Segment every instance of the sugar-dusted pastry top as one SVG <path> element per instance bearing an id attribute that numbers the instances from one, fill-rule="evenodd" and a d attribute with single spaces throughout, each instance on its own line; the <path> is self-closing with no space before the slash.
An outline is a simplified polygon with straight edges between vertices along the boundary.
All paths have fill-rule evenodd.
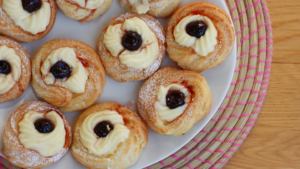
<path id="1" fill-rule="evenodd" d="M 3 94 L 10 90 L 17 82 L 19 79 L 21 75 L 21 62 L 20 58 L 16 53 L 13 48 L 10 48 L 5 45 L 1 45 L 0 48 L 0 94 Z"/>
<path id="2" fill-rule="evenodd" d="M 88 153 L 99 157 L 104 156 L 110 155 L 114 153 L 120 143 L 125 141 L 129 136 L 130 131 L 124 124 L 123 117 L 115 111 L 105 110 L 93 113 L 86 117 L 84 121 L 80 127 L 80 136 L 82 144 L 88 149 Z M 105 133 L 100 137 L 94 132 L 100 132 L 96 131 L 98 127 L 97 126 L 104 122 L 104 127 L 107 132 Z"/>
<path id="3" fill-rule="evenodd" d="M 185 17 L 176 25 L 174 32 L 175 41 L 179 44 L 184 46 L 193 48 L 197 54 L 201 55 L 202 56 L 207 56 L 211 51 L 212 53 L 215 49 L 215 44 L 216 46 L 218 42 L 217 39 L 218 33 L 214 25 L 210 19 L 208 17 L 199 15 L 189 15 Z M 187 31 L 187 26 L 191 23 L 196 21 L 203 21 L 205 25 L 200 25 L 207 27 L 205 31 L 204 30 L 204 35 L 200 37 L 191 36 Z"/>
<path id="4" fill-rule="evenodd" d="M 48 157 L 53 156 L 60 152 L 65 144 L 65 139 L 66 133 L 64 124 L 63 120 L 60 116 L 59 114 L 54 111 L 53 111 L 46 113 L 41 113 L 33 111 L 28 111 L 30 112 L 26 113 L 23 119 L 19 124 L 19 131 L 20 133 L 18 137 L 19 137 L 20 142 L 25 148 L 34 150 L 38 151 L 41 156 Z M 54 127 L 53 131 L 52 131 L 48 133 L 40 133 L 37 129 L 35 125 L 35 122 L 40 119 L 47 119 L 51 121 L 53 123 Z"/>
<path id="5" fill-rule="evenodd" d="M 162 86 L 161 85 L 157 94 L 157 100 L 154 105 L 155 107 L 155 112 L 156 110 L 159 116 L 160 116 L 161 120 L 169 122 L 172 121 L 178 117 L 184 112 L 188 105 L 190 98 L 190 94 L 188 90 L 185 86 L 177 84 L 170 84 L 170 85 L 166 87 Z M 181 92 L 184 96 L 183 97 L 184 102 L 182 102 L 182 105 L 174 106 L 176 107 L 172 108 L 168 107 L 167 103 L 167 99 L 175 99 L 173 98 L 168 98 L 169 95 L 171 91 Z M 175 96 L 171 96 L 169 97 L 173 97 Z"/>
<path id="6" fill-rule="evenodd" d="M 106 47 L 114 57 L 119 57 L 121 63 L 125 64 L 127 67 L 131 67 L 141 69 L 145 69 L 151 67 L 157 59 L 159 55 L 159 47 L 157 37 L 143 20 L 137 17 L 133 17 L 125 20 L 124 24 L 118 24 L 109 26 L 104 36 L 104 43 Z M 129 50 L 124 47 L 123 43 L 123 38 L 128 32 L 132 32 L 136 33 L 140 36 L 142 41 L 140 47 L 136 50 Z"/>
<path id="7" fill-rule="evenodd" d="M 139 14 L 144 14 L 148 12 L 150 4 L 149 6 L 149 0 L 128 0 L 129 5 L 130 5 L 133 12 L 135 12 Z"/>
<path id="8" fill-rule="evenodd" d="M 90 9 L 94 9 L 98 8 L 103 4 L 105 0 L 67 0 L 67 1 L 78 4 L 80 7 Z"/>
<path id="9" fill-rule="evenodd" d="M 2 7 L 8 16 L 13 20 L 16 25 L 21 27 L 22 29 L 31 33 L 35 35 L 41 32 L 45 31 L 50 22 L 51 12 L 50 5 L 47 1 L 42 1 L 41 7 L 37 10 L 31 13 L 24 9 L 21 0 L 3 0 L 2 3 Z"/>
<path id="10" fill-rule="evenodd" d="M 85 89 L 86 82 L 88 78 L 88 72 L 80 61 L 76 56 L 76 54 L 73 48 L 68 47 L 64 47 L 53 51 L 50 54 L 46 59 L 41 67 L 41 70 L 43 77 L 44 82 L 49 85 L 54 85 L 61 86 L 66 88 L 70 91 L 74 93 L 82 93 L 86 90 Z M 70 69 L 70 76 L 65 78 L 61 78 L 59 79 L 55 77 L 51 71 L 53 67 L 57 65 L 59 61 L 65 62 L 63 63 L 67 64 Z"/>

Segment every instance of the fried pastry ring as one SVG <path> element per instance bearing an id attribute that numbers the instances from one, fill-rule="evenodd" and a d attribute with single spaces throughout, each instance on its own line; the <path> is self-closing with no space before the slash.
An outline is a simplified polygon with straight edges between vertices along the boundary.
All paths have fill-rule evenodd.
<path id="1" fill-rule="evenodd" d="M 175 12 L 171 18 L 168 26 L 166 39 L 167 43 L 167 50 L 169 55 L 171 59 L 175 61 L 181 68 L 198 72 L 201 72 L 207 69 L 213 68 L 221 64 L 226 58 L 231 51 L 233 47 L 235 40 L 235 36 L 233 27 L 230 19 L 228 15 L 225 11 L 213 4 L 207 2 L 201 1 L 203 2 L 196 2 L 188 4 L 182 7 Z M 206 56 L 200 55 L 191 47 L 184 46 L 177 43 L 175 39 L 174 32 L 176 27 L 185 17 L 195 15 L 199 15 L 204 16 L 210 19 L 217 31 L 217 43 L 214 47 L 214 50 Z"/>
<path id="2" fill-rule="evenodd" d="M 121 0 L 121 2 L 120 3 L 122 7 L 129 11 L 131 10 L 132 11 L 137 13 L 142 14 L 146 13 L 153 16 L 153 17 L 160 18 L 164 18 L 168 17 L 177 9 L 181 2 L 181 0 L 134 0 L 135 4 L 131 5 L 129 2 L 129 0 Z M 139 6 L 140 4 L 145 5 L 149 8 L 148 10 L 142 9 L 143 10 L 138 9 L 140 8 Z M 143 5 L 142 8 L 144 7 L 145 8 Z M 143 1 L 148 1 L 146 2 Z M 142 3 L 147 3 L 145 4 Z"/>
<path id="3" fill-rule="evenodd" d="M 46 101 L 53 105 L 57 107 L 63 112 L 68 112 L 85 109 L 93 104 L 99 98 L 103 91 L 103 88 L 106 82 L 106 78 L 105 74 L 104 69 L 98 55 L 91 47 L 84 43 L 79 41 L 62 39 L 59 39 L 50 41 L 43 45 L 41 49 L 36 53 L 32 62 L 32 85 L 37 95 Z M 47 85 L 45 82 L 45 78 L 41 72 L 41 68 L 47 57 L 53 52 L 58 49 L 65 48 L 65 47 L 73 49 L 76 55 L 76 57 L 80 62 L 88 73 L 88 77 L 85 83 L 85 88 L 83 93 L 77 93 L 73 92 L 66 88 L 56 85 Z M 81 81 L 79 78 L 77 82 Z"/>
<path id="4" fill-rule="evenodd" d="M 85 5 L 84 7 L 79 5 L 78 3 L 70 1 L 71 0 L 56 0 L 56 2 L 59 7 L 64 13 L 66 16 L 72 19 L 78 20 L 80 22 L 84 22 L 91 21 L 102 15 L 108 10 L 111 5 L 113 1 L 114 0 L 99 0 L 104 2 L 103 3 L 103 4 L 92 9 L 86 7 L 86 4 Z M 86 3 L 89 1 L 90 0 L 85 0 L 85 3 Z"/>
<path id="5" fill-rule="evenodd" d="M 44 37 L 49 33 L 53 26 L 55 22 L 57 10 L 57 6 L 55 0 L 41 0 L 44 2 L 48 2 L 50 5 L 50 20 L 48 25 L 44 31 L 36 34 L 33 34 L 29 32 L 24 30 L 19 26 L 16 25 L 13 20 L 5 11 L 2 6 L 3 4 L 3 0 L 0 0 L 0 21 L 1 19 L 0 28 L 0 34 L 11 37 L 15 40 L 20 42 L 27 43 L 38 40 Z"/>
<path id="6" fill-rule="evenodd" d="M 123 14 L 119 16 L 112 19 L 104 30 L 99 38 L 98 47 L 98 52 L 107 74 L 114 79 L 120 82 L 135 81 L 147 79 L 149 77 L 158 69 L 166 53 L 165 34 L 164 30 L 162 26 L 156 19 L 149 15 L 145 14 L 140 15 L 132 12 L 128 12 L 130 13 Z M 145 22 L 150 29 L 155 35 L 157 39 L 158 43 L 158 57 L 150 67 L 142 69 L 142 68 L 127 67 L 125 64 L 121 63 L 120 58 L 119 59 L 120 54 L 116 57 L 112 55 L 112 54 L 108 49 L 104 42 L 104 38 L 107 31 L 109 27 L 119 24 L 124 24 L 125 21 L 132 18 L 138 18 Z"/>
<path id="7" fill-rule="evenodd" d="M 107 102 L 94 105 L 83 112 L 79 117 L 75 125 L 74 130 L 74 139 L 73 144 L 71 150 L 72 154 L 77 161 L 84 166 L 88 168 L 107 169 L 105 168 L 116 169 L 124 169 L 134 164 L 138 159 L 143 149 L 146 145 L 148 141 L 148 130 L 146 126 L 137 114 L 128 108 L 117 103 L 111 102 Z M 120 143 L 117 147 L 113 154 L 109 155 L 103 155 L 99 157 L 88 153 L 88 149 L 82 144 L 80 134 L 80 129 L 86 118 L 90 115 L 96 112 L 104 111 L 106 110 L 115 111 L 123 117 L 124 125 L 130 130 L 129 137 L 125 141 Z"/>
<path id="8" fill-rule="evenodd" d="M 47 103 L 39 101 L 28 102 L 23 104 L 19 107 L 17 109 L 9 118 L 3 135 L 4 149 L 0 151 L 10 163 L 19 167 L 24 168 L 43 168 L 57 162 L 60 158 L 66 154 L 71 144 L 72 140 L 72 130 L 70 125 L 68 121 L 65 117 L 60 111 L 60 110 L 53 106 Z M 55 111 L 63 120 L 64 126 L 66 132 L 65 139 L 65 143 L 62 148 L 60 152 L 53 156 L 47 157 L 41 156 L 38 151 L 33 150 L 25 148 L 21 143 L 18 137 L 20 133 L 19 124 L 23 119 L 26 113 L 30 111 L 34 111 L 40 113 L 47 113 L 51 111 Z"/>
<path id="9" fill-rule="evenodd" d="M 140 90 L 138 101 L 138 112 L 145 123 L 155 132 L 159 134 L 171 135 L 176 136 L 183 134 L 190 130 L 194 124 L 204 118 L 209 111 L 211 107 L 212 101 L 210 90 L 204 77 L 196 72 L 185 70 L 180 70 L 176 68 L 172 67 L 164 67 L 158 71 L 145 82 Z M 188 98 L 185 103 L 185 109 L 183 109 L 181 114 L 180 114 L 168 121 L 164 120 L 156 106 L 156 102 L 159 101 L 158 95 L 162 87 L 168 88 L 167 87 L 175 84 L 181 86 L 187 90 L 184 98 Z M 172 116 L 175 109 L 170 109 L 167 107 L 168 116 Z M 170 93 L 171 89 L 165 92 Z M 163 97 L 168 97 L 164 95 Z"/>
<path id="10" fill-rule="evenodd" d="M 14 100 L 20 97 L 26 89 L 27 88 L 31 78 L 31 62 L 30 57 L 27 52 L 21 45 L 10 38 L 4 36 L 0 36 L 0 46 L 5 46 L 8 48 L 13 49 L 15 53 L 20 59 L 20 65 L 21 67 L 20 72 L 20 76 L 18 80 L 14 86 L 3 94 L 0 94 L 0 103 L 2 103 Z M 11 54 L 7 52 L 8 56 L 8 57 L 12 58 Z M 4 55 L 4 53 L 1 53 L 0 55 Z M 2 85 L 1 81 L 0 85 Z"/>

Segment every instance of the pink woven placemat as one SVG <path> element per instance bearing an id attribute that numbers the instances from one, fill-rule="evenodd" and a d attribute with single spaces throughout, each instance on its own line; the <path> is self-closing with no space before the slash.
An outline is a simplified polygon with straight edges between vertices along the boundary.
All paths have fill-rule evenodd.
<path id="1" fill-rule="evenodd" d="M 226 0 L 234 25 L 236 31 L 237 49 L 237 58 L 235 69 L 235 73 L 231 85 L 221 106 L 214 116 L 201 132 L 200 132 L 187 144 L 169 157 L 151 166 L 146 169 L 175 169 L 179 168 L 186 169 L 192 169 L 196 168 L 207 169 L 218 169 L 222 168 L 239 148 L 247 137 L 255 123 L 261 110 L 266 95 L 270 77 L 273 51 L 273 40 L 272 29 L 269 12 L 265 0 Z M 0 156 L 0 169 L 20 169 L 10 164 L 7 160 Z"/>
<path id="2" fill-rule="evenodd" d="M 215 115 L 202 131 L 187 144 L 169 157 L 151 166 L 146 169 L 175 169 L 179 168 L 186 169 L 190 169 L 199 168 L 204 169 L 208 168 L 213 169 L 217 169 L 222 168 L 239 148 L 247 137 L 255 123 L 261 110 L 266 95 L 269 82 L 272 61 L 273 41 L 272 30 L 269 12 L 265 0 L 226 0 L 234 25 L 236 31 L 237 49 L 237 59 L 234 76 L 231 85 L 221 106 Z"/>

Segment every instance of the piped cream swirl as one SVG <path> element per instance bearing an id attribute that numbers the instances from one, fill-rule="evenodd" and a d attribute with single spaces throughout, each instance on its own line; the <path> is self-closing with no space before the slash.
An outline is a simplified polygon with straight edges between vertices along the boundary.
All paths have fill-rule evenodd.
<path id="1" fill-rule="evenodd" d="M 50 54 L 46 59 L 41 67 L 41 71 L 43 76 L 44 82 L 49 85 L 54 85 L 61 86 L 66 88 L 70 91 L 74 93 L 83 93 L 85 90 L 85 85 L 88 78 L 88 72 L 84 67 L 80 60 L 76 58 L 76 54 L 73 48 L 65 47 L 52 51 Z M 59 61 L 62 61 L 66 63 L 70 66 L 72 72 L 70 77 L 62 79 L 55 79 L 54 75 L 50 72 L 51 67 Z"/>
<path id="2" fill-rule="evenodd" d="M 119 55 L 120 62 L 124 64 L 128 67 L 131 67 L 141 69 L 145 69 L 150 67 L 155 62 L 158 57 L 159 53 L 159 48 L 158 41 L 156 36 L 144 21 L 136 17 L 125 20 L 124 24 L 118 24 L 111 26 L 109 26 L 104 36 L 104 42 L 106 47 L 110 52 L 113 56 L 118 57 Z M 136 51 L 130 51 L 125 49 L 121 44 L 122 38 L 126 31 L 132 31 L 136 32 L 141 36 L 142 40 L 142 44 L 140 48 Z"/>
<path id="3" fill-rule="evenodd" d="M 60 152 L 62 149 L 65 143 L 65 139 L 66 133 L 63 120 L 62 119 L 55 111 L 52 111 L 48 113 L 41 113 L 32 111 L 28 111 L 30 112 L 26 113 L 23 119 L 19 124 L 19 139 L 21 143 L 25 148 L 34 150 L 38 151 L 41 156 L 48 157 L 53 156 Z M 39 119 L 44 119 L 42 118 L 46 118 L 48 119 L 53 123 L 55 127 L 53 131 L 49 133 L 45 134 L 44 133 L 40 133 L 36 130 L 34 125 L 35 121 Z"/>
<path id="4" fill-rule="evenodd" d="M 13 48 L 9 48 L 5 45 L 1 45 L 0 48 L 0 61 L 2 60 L 6 61 L 10 64 L 11 68 L 11 72 L 8 74 L 1 74 L 0 72 L 0 94 L 3 94 L 10 90 L 16 84 L 19 79 L 21 75 L 21 62 L 20 58 L 15 52 Z"/>
<path id="5" fill-rule="evenodd" d="M 123 142 L 129 137 L 130 131 L 124 124 L 123 117 L 120 115 L 115 111 L 104 110 L 104 111 L 97 112 L 93 113 L 86 117 L 86 118 L 80 127 L 80 136 L 82 144 L 88 149 L 88 153 L 99 157 L 109 155 L 114 153 L 120 143 Z M 104 121 L 107 121 L 111 123 L 114 127 L 114 128 L 106 137 L 100 138 L 94 133 L 94 129 L 97 124 Z"/>
<path id="6" fill-rule="evenodd" d="M 88 1 L 84 0 L 69 0 L 67 1 L 72 2 L 78 4 L 80 7 L 90 9 L 95 9 L 100 7 L 104 2 L 104 0 L 86 0 Z"/>
<path id="7" fill-rule="evenodd" d="M 3 0 L 2 3 L 2 7 L 4 10 L 14 22 L 17 26 L 19 26 L 24 30 L 29 32 L 33 34 L 37 34 L 37 33 L 45 31 L 50 21 L 51 14 L 51 10 L 50 5 L 48 2 L 42 1 L 42 5 L 40 9 L 32 13 L 30 13 L 23 9 L 22 2 L 21 0 Z"/>
<path id="8" fill-rule="evenodd" d="M 190 99 L 190 95 L 188 91 L 188 89 L 181 85 L 176 84 L 172 84 L 166 87 L 162 86 L 160 86 L 157 96 L 157 100 L 154 105 L 155 107 L 155 109 L 160 117 L 163 121 L 168 121 L 168 122 L 172 121 L 178 117 L 184 112 L 187 107 L 187 103 L 188 103 Z M 171 90 L 177 90 L 182 92 L 185 96 L 185 104 L 174 109 L 170 109 L 166 104 L 166 97 L 169 91 L 173 91 Z"/>
<path id="9" fill-rule="evenodd" d="M 212 53 L 215 49 L 215 45 L 218 43 L 217 40 L 218 33 L 214 25 L 211 20 L 207 17 L 199 15 L 189 15 L 181 20 L 177 25 L 175 28 L 174 33 L 175 41 L 179 44 L 184 46 L 193 48 L 197 54 L 201 55 L 202 56 L 207 56 L 211 51 Z M 186 28 L 189 23 L 190 23 L 194 21 L 204 21 L 207 25 L 207 29 L 204 36 L 198 38 L 191 36 L 186 32 Z"/>

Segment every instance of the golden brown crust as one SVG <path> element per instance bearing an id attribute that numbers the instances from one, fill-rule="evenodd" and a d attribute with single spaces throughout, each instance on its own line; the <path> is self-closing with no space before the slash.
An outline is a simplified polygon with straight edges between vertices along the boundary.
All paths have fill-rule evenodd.
<path id="1" fill-rule="evenodd" d="M 155 17 L 160 18 L 164 18 L 168 17 L 173 14 L 173 12 L 177 9 L 181 2 L 181 0 L 149 0 L 149 5 L 150 3 L 149 10 L 147 13 Z"/>
<path id="2" fill-rule="evenodd" d="M 7 159 L 12 164 L 22 168 L 43 168 L 52 164 L 59 160 L 68 150 L 72 141 L 72 132 L 70 124 L 60 111 L 60 110 L 49 104 L 44 102 L 37 101 L 28 102 L 23 104 L 9 117 L 3 136 L 4 148 L 1 152 Z M 66 134 L 65 144 L 63 148 L 59 153 L 54 156 L 50 157 L 44 157 L 40 155 L 37 151 L 24 148 L 20 142 L 18 138 L 19 132 L 19 128 L 18 123 L 24 118 L 25 114 L 30 111 L 34 111 L 43 113 L 53 111 L 57 112 L 62 118 L 65 126 Z"/>
<path id="3" fill-rule="evenodd" d="M 114 79 L 120 82 L 134 81 L 147 79 L 149 77 L 158 69 L 166 53 L 165 34 L 164 30 L 162 26 L 156 19 L 149 15 L 145 14 L 140 15 L 132 12 L 127 13 L 114 18 L 109 22 L 107 26 L 102 33 L 99 39 L 98 46 L 98 52 L 105 68 L 107 74 Z M 112 56 L 108 49 L 106 47 L 104 43 L 104 34 L 106 33 L 107 29 L 110 25 L 114 25 L 122 23 L 127 19 L 132 18 L 137 17 L 143 20 L 155 34 L 158 40 L 159 48 L 159 55 L 157 59 L 154 64 L 150 67 L 146 69 L 139 69 L 128 67 L 124 64 L 120 62 L 119 58 Z"/>
<path id="4" fill-rule="evenodd" d="M 102 93 L 103 92 L 103 88 L 106 82 L 106 78 L 105 74 L 104 69 L 98 55 L 91 47 L 84 43 L 79 41 L 62 39 L 58 39 L 50 41 L 43 45 L 41 49 L 36 53 L 32 62 L 32 84 L 33 88 L 38 96 L 42 98 L 46 101 L 59 108 L 63 112 L 68 112 L 85 109 L 95 103 Z M 76 54 L 77 58 L 81 61 L 85 68 L 89 73 L 88 79 L 85 86 L 85 93 L 76 94 L 71 92 L 67 89 L 63 87 L 52 85 L 47 85 L 42 78 L 40 69 L 44 60 L 45 60 L 52 51 L 63 47 L 68 47 L 73 48 Z"/>
<path id="5" fill-rule="evenodd" d="M 158 71 L 145 82 L 142 87 L 139 94 L 138 105 L 138 111 L 144 122 L 155 132 L 161 134 L 172 135 L 177 136 L 189 131 L 194 124 L 204 118 L 210 110 L 212 102 L 211 94 L 205 78 L 201 75 L 195 72 L 186 70 L 180 70 L 173 67 L 164 67 Z M 178 117 L 174 120 L 170 122 L 165 122 L 161 120 L 159 115 L 155 109 L 154 104 L 157 100 L 157 94 L 161 85 L 166 87 L 167 86 L 174 83 L 178 84 L 182 84 L 188 88 L 191 95 L 191 100 L 184 112 Z"/>
<path id="6" fill-rule="evenodd" d="M 55 0 L 42 0 L 50 3 L 51 13 L 50 17 L 50 21 L 47 27 L 46 26 L 46 30 L 35 35 L 29 32 L 25 31 L 20 27 L 14 24 L 14 21 L 7 15 L 2 7 L 2 1 L 4 0 L 0 0 L 0 34 L 8 36 L 20 42 L 27 43 L 38 40 L 42 38 L 48 34 L 52 28 L 55 22 L 57 10 L 57 6 Z"/>
<path id="7" fill-rule="evenodd" d="M 197 2 L 191 3 L 182 7 L 175 12 L 171 18 L 168 26 L 166 39 L 167 43 L 167 50 L 169 55 L 171 59 L 178 63 L 181 68 L 198 72 L 201 72 L 207 69 L 213 68 L 221 64 L 226 58 L 231 51 L 233 47 L 235 41 L 235 37 L 234 30 L 232 26 L 231 21 L 228 15 L 225 11 L 213 4 L 207 2 L 201 1 L 203 2 Z M 211 19 L 216 28 L 218 32 L 218 43 L 215 47 L 215 50 L 204 57 L 197 54 L 192 48 L 183 46 L 178 44 L 175 40 L 173 33 L 176 26 L 182 19 L 191 14 L 199 14 L 207 17 Z"/>
<path id="8" fill-rule="evenodd" d="M 104 3 L 99 8 L 95 9 L 91 9 L 83 8 L 76 4 L 72 3 L 71 3 L 67 0 L 56 0 L 57 4 L 59 7 L 65 14 L 69 18 L 77 20 L 81 22 L 91 21 L 102 15 L 108 10 L 111 5 L 113 1 L 114 0 L 105 0 Z"/>
<path id="9" fill-rule="evenodd" d="M 10 38 L 4 36 L 0 36 L 0 46 L 3 45 L 5 45 L 10 48 L 13 48 L 16 53 L 20 58 L 21 62 L 21 73 L 19 81 L 15 84 L 15 86 L 10 89 L 10 90 L 3 94 L 0 94 L 0 103 L 4 103 L 5 102 L 14 100 L 20 97 L 26 89 L 27 88 L 31 78 L 31 62 L 30 57 L 27 52 L 21 45 Z"/>
<path id="10" fill-rule="evenodd" d="M 74 129 L 74 135 L 73 142 L 71 150 L 72 154 L 76 160 L 84 166 L 88 168 L 105 169 L 124 169 L 132 165 L 136 162 L 140 155 L 142 151 L 143 147 L 145 147 L 148 141 L 148 130 L 146 126 L 135 112 L 126 107 L 113 102 L 107 102 L 103 103 L 97 104 L 89 108 L 82 113 L 76 123 Z M 95 112 L 101 111 L 103 110 L 109 110 L 118 112 L 123 118 L 125 125 L 130 131 L 128 139 L 120 144 L 114 154 L 101 158 L 91 155 L 87 153 L 87 148 L 84 147 L 80 140 L 80 127 L 83 122 L 87 116 Z"/>
<path id="11" fill-rule="evenodd" d="M 147 13 L 148 14 L 154 16 L 152 17 L 160 18 L 164 18 L 168 17 L 177 9 L 181 2 L 181 0 L 148 0 L 149 2 L 149 9 Z M 128 0 L 121 0 L 120 5 L 121 3 L 121 6 L 128 10 L 131 8 L 129 3 Z"/>

